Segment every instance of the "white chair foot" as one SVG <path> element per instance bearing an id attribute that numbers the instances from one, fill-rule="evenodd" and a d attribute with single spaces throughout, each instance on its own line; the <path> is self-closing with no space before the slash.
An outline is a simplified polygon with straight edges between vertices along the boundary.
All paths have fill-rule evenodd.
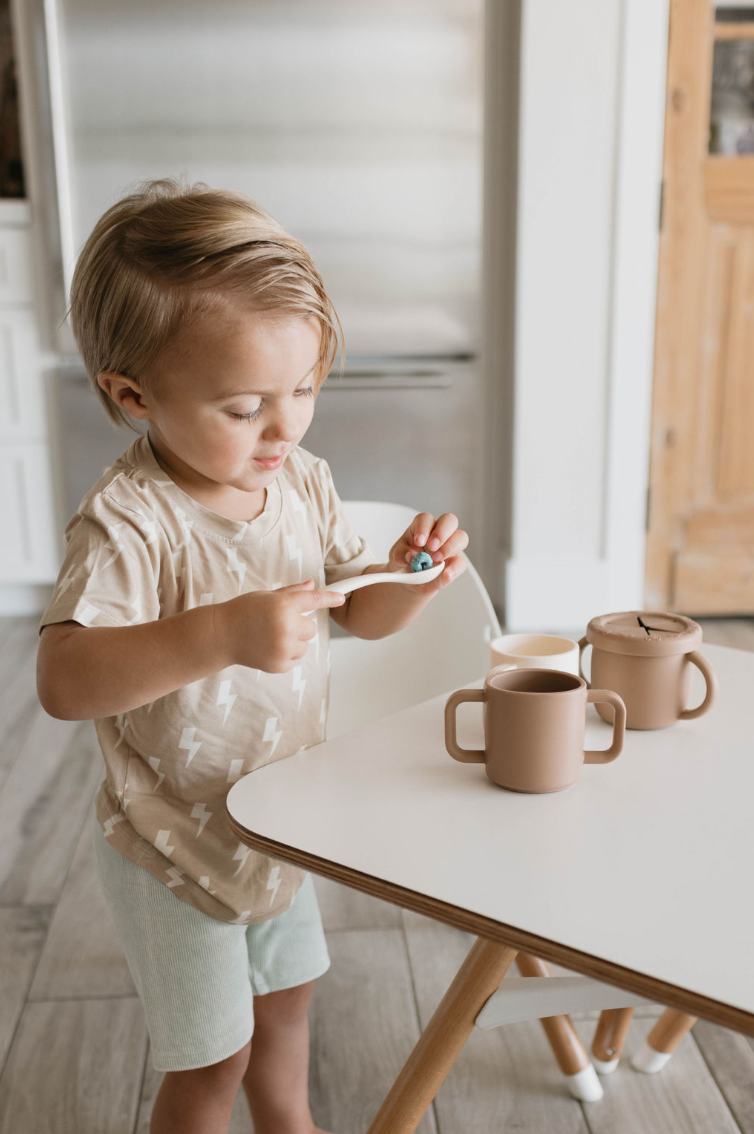
<path id="1" fill-rule="evenodd" d="M 597 1101 L 603 1097 L 603 1089 L 593 1066 L 590 1064 L 580 1071 L 572 1075 L 565 1076 L 569 1091 L 573 1097 L 582 1101 Z"/>
<path id="2" fill-rule="evenodd" d="M 658 1072 L 665 1066 L 670 1059 L 672 1053 L 662 1053 L 655 1050 L 645 1041 L 640 1049 L 636 1052 L 631 1060 L 631 1066 L 637 1071 L 650 1074 Z"/>
<path id="3" fill-rule="evenodd" d="M 620 1061 L 620 1057 L 618 1057 L 608 1061 L 599 1060 L 592 1053 L 591 1060 L 593 1065 L 598 1074 L 603 1075 L 612 1074 L 616 1069 Z"/>

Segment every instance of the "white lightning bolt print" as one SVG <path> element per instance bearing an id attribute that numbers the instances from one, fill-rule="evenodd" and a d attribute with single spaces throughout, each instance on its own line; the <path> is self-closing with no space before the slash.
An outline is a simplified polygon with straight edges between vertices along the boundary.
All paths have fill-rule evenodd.
<path id="1" fill-rule="evenodd" d="M 272 890 L 272 895 L 270 901 L 269 908 L 272 908 L 275 898 L 278 889 L 281 881 L 279 876 L 280 872 L 280 867 L 276 865 L 272 869 L 270 873 L 266 887 L 266 890 Z"/>
<path id="2" fill-rule="evenodd" d="M 282 734 L 282 730 L 277 730 L 276 728 L 278 717 L 271 717 L 266 720 L 265 731 L 263 737 L 263 742 L 272 742 L 272 748 L 269 754 L 270 758 L 274 753 L 276 747 Z"/>
<path id="3" fill-rule="evenodd" d="M 173 866 L 166 871 L 167 874 L 171 881 L 167 883 L 168 888 L 173 888 L 183 884 L 182 876 L 183 872 L 178 867 Z"/>
<path id="4" fill-rule="evenodd" d="M 159 758 L 152 757 L 148 759 L 149 765 L 158 778 L 153 790 L 153 791 L 157 791 L 165 777 L 165 773 L 159 772 L 160 762 Z"/>
<path id="5" fill-rule="evenodd" d="M 236 547 L 226 549 L 226 568 L 229 573 L 237 572 L 238 578 L 238 588 L 240 593 L 241 588 L 245 574 L 246 566 L 238 560 L 238 551 Z"/>
<path id="6" fill-rule="evenodd" d="M 137 596 L 135 600 L 129 602 L 128 604 L 134 612 L 131 618 L 128 620 L 129 624 L 136 624 L 142 619 L 142 606 L 141 597 Z"/>
<path id="7" fill-rule="evenodd" d="M 244 759 L 233 759 L 230 764 L 226 782 L 229 783 L 236 783 L 243 773 L 243 769 Z"/>
<path id="8" fill-rule="evenodd" d="M 303 554 L 297 542 L 295 533 L 286 536 L 286 541 L 288 552 L 288 558 L 291 560 L 297 560 L 298 564 L 298 570 L 297 579 L 301 578 Z"/>
<path id="9" fill-rule="evenodd" d="M 102 564 L 102 569 L 107 567 L 119 557 L 123 550 L 123 544 L 118 535 L 117 530 L 118 524 L 107 528 L 108 536 L 108 542 L 104 546 L 103 550 L 112 552 L 110 558 Z"/>
<path id="10" fill-rule="evenodd" d="M 125 732 L 129 726 L 129 721 L 126 713 L 116 714 L 115 721 L 115 726 L 119 734 L 118 739 L 114 747 L 118 748 L 123 741 Z"/>
<path id="11" fill-rule="evenodd" d="M 204 803 L 195 803 L 192 808 L 191 817 L 199 820 L 199 828 L 195 837 L 197 838 L 201 835 L 206 824 L 213 813 L 209 812 Z"/>
<path id="12" fill-rule="evenodd" d="M 76 620 L 86 626 L 90 626 L 99 615 L 99 611 L 87 603 L 82 609 L 77 612 Z"/>
<path id="13" fill-rule="evenodd" d="M 299 700 L 297 708 L 300 711 L 304 691 L 307 683 L 306 679 L 302 678 L 303 670 L 301 666 L 295 666 L 292 671 L 292 692 L 299 692 Z"/>
<path id="14" fill-rule="evenodd" d="M 154 542 L 157 538 L 157 525 L 155 520 L 148 520 L 141 516 L 140 522 L 137 526 L 144 537 L 145 543 L 149 544 Z"/>
<path id="15" fill-rule="evenodd" d="M 120 814 L 116 814 L 105 821 L 104 828 L 105 837 L 110 838 L 113 832 L 113 830 L 116 824 L 124 820 L 124 816 Z"/>
<path id="16" fill-rule="evenodd" d="M 200 606 L 209 605 L 213 603 L 214 596 L 213 592 L 206 592 L 201 594 L 199 604 Z"/>
<path id="17" fill-rule="evenodd" d="M 291 489 L 287 494 L 289 502 L 294 511 L 306 518 L 307 514 L 306 505 L 295 490 Z"/>
<path id="18" fill-rule="evenodd" d="M 154 845 L 159 851 L 167 857 L 170 857 L 175 848 L 167 844 L 171 833 L 170 830 L 158 830 Z"/>
<path id="19" fill-rule="evenodd" d="M 65 576 L 60 581 L 58 584 L 58 598 L 65 594 L 65 593 L 72 583 L 75 572 L 74 566 L 71 566 Z"/>
<path id="20" fill-rule="evenodd" d="M 212 895 L 216 895 L 216 890 L 210 889 L 210 880 L 209 876 L 201 876 L 199 879 L 199 885 L 203 887 L 206 891 Z"/>
<path id="21" fill-rule="evenodd" d="M 226 723 L 229 713 L 233 706 L 238 695 L 230 693 L 232 680 L 228 679 L 221 682 L 216 702 L 216 706 L 225 706 L 225 712 L 223 722 L 223 726 Z"/>
<path id="22" fill-rule="evenodd" d="M 186 761 L 186 767 L 188 768 L 197 752 L 201 746 L 202 742 L 195 742 L 194 737 L 197 730 L 195 727 L 187 727 L 183 729 L 181 739 L 178 746 L 179 749 L 187 750 L 189 754 Z"/>
<path id="23" fill-rule="evenodd" d="M 240 871 L 243 867 L 247 859 L 250 852 L 250 848 L 239 842 L 238 847 L 233 857 L 232 861 L 241 860 L 234 876 L 237 876 Z"/>
<path id="24" fill-rule="evenodd" d="M 246 924 L 248 918 L 251 912 L 250 910 L 245 910 L 240 913 L 237 918 L 232 920 L 229 924 L 238 924 L 236 925 Z"/>

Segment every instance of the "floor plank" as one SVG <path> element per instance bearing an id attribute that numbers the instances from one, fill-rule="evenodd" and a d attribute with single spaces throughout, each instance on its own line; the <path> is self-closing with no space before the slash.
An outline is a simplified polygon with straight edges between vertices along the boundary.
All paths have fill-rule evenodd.
<path id="1" fill-rule="evenodd" d="M 0 793 L 0 905 L 43 905 L 55 903 L 59 898 L 91 799 L 103 773 L 102 758 L 91 722 L 58 721 L 43 714 L 37 718 L 21 754 Z"/>
<path id="2" fill-rule="evenodd" d="M 17 907 L 0 910 L 0 1070 L 3 1066 L 17 1025 L 22 1012 L 29 987 L 43 947 L 50 918 L 50 910 L 45 907 L 26 908 Z"/>
<path id="3" fill-rule="evenodd" d="M 652 1020 L 641 1019 L 633 1021 L 627 1040 L 623 1058 L 613 1075 L 603 1077 L 604 1097 L 598 1102 L 584 1105 L 591 1134 L 633 1134 L 637 1131 L 656 1131 L 665 1134 L 739 1134 L 739 1129 L 693 1039 L 686 1037 L 661 1073 L 650 1075 L 635 1072 L 630 1066 L 630 1058 L 652 1027 Z M 587 1023 L 577 1023 L 577 1029 L 585 1043 L 591 1042 L 593 1026 Z"/>
<path id="4" fill-rule="evenodd" d="M 740 1129 L 743 1134 L 754 1134 L 754 1039 L 701 1020 L 695 1024 L 691 1034 L 717 1083 Z"/>
<path id="5" fill-rule="evenodd" d="M 141 1006 L 136 998 L 124 999 L 33 1003 L 25 1008 L 0 1083 L 0 1130 L 13 1134 L 130 1134 L 136 1120 L 147 1039 Z"/>
<path id="6" fill-rule="evenodd" d="M 19 758 L 25 742 L 37 717 L 44 714 L 36 696 L 36 649 L 37 645 L 36 624 L 32 625 L 26 620 L 17 620 L 12 631 L 4 640 L 0 652 L 0 735 L 2 739 L 0 746 L 0 788 Z"/>
<path id="7" fill-rule="evenodd" d="M 311 1041 L 310 1092 L 312 1112 L 316 1126 L 343 1134 L 360 1134 L 366 1130 L 420 1035 L 403 932 L 399 929 L 373 929 L 331 933 L 327 937 L 332 964 L 327 973 L 316 981 L 310 1012 Z M 416 1129 L 419 1134 L 436 1134 L 437 1129 L 431 1109 Z"/>
<path id="8" fill-rule="evenodd" d="M 107 906 L 96 875 L 89 820 L 87 815 L 66 881 L 54 914 L 29 995 L 30 1000 L 46 1000 L 58 998 L 99 998 L 137 995 L 136 991 Z"/>

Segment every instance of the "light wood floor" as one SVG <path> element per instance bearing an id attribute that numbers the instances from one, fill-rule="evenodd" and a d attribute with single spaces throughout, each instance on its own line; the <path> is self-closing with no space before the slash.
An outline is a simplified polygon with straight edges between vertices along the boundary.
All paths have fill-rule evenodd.
<path id="1" fill-rule="evenodd" d="M 141 1009 L 94 878 L 85 821 L 102 769 L 92 725 L 56 721 L 44 714 L 35 697 L 36 619 L 0 619 L 0 1118 L 1 1134 L 147 1134 L 151 1107 L 161 1077 L 152 1070 Z M 649 1077 L 632 1072 L 626 1059 L 605 1085 L 605 1097 L 599 1103 L 581 1104 L 568 1097 L 538 1022 L 528 1022 L 473 1034 L 418 1130 L 429 1134 L 754 1134 L 754 1041 L 700 1021 L 662 1074 Z M 338 1134 L 362 1134 L 473 941 L 468 935 L 320 879 L 316 879 L 332 960 L 331 970 L 317 982 L 311 1012 L 311 1101 L 316 1124 Z M 705 640 L 754 650 L 754 619 L 705 621 Z M 627 1056 L 647 1032 L 660 1008 L 637 1013 L 626 1049 Z M 238 1097 L 231 1134 L 248 1134 L 252 1129 L 244 1101 Z M 585 1016 L 576 1023 L 587 1043 L 594 1029 L 594 1017 Z"/>

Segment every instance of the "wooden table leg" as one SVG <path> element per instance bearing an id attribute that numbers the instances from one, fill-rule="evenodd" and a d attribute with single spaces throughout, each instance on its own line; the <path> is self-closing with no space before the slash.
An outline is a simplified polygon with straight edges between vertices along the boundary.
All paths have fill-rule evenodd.
<path id="1" fill-rule="evenodd" d="M 416 1128 L 473 1029 L 476 1016 L 497 987 L 516 956 L 516 950 L 483 938 L 478 938 L 425 1029 L 369 1128 L 367 1134 L 412 1134 Z"/>
<path id="2" fill-rule="evenodd" d="M 540 1019 L 540 1022 L 546 1034 L 561 1071 L 567 1080 L 570 1093 L 575 1097 L 585 1101 L 596 1101 L 602 1097 L 603 1092 L 588 1054 L 569 1016 L 560 1015 Z M 523 977 L 551 977 L 551 971 L 548 965 L 541 959 L 519 952 L 516 959 L 516 964 Z"/>
<path id="3" fill-rule="evenodd" d="M 652 1028 L 645 1042 L 631 1060 L 633 1069 L 647 1073 L 654 1073 L 662 1069 L 695 1022 L 697 1018 L 673 1009 L 666 1008 L 663 1014 Z"/>
<path id="4" fill-rule="evenodd" d="M 602 1074 L 611 1074 L 618 1065 L 627 1034 L 635 1009 L 631 1007 L 602 1010 L 592 1044 L 592 1055 L 596 1069 Z"/>

